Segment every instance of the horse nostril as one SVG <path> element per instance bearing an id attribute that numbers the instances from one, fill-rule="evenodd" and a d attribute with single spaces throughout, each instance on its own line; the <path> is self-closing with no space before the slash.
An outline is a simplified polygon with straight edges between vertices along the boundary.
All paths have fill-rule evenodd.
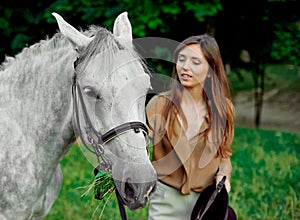
<path id="1" fill-rule="evenodd" d="M 127 199 L 134 199 L 134 188 L 132 184 L 128 182 L 126 182 L 125 185 L 125 194 Z"/>

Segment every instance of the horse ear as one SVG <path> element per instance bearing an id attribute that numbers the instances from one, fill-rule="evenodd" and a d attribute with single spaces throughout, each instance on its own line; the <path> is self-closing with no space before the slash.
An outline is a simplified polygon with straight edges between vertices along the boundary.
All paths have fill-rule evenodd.
<path id="1" fill-rule="evenodd" d="M 128 18 L 128 14 L 127 12 L 123 12 L 117 17 L 114 23 L 113 29 L 113 33 L 117 40 L 124 46 L 128 45 L 129 42 L 131 46 L 132 44 L 132 27 Z"/>
<path id="2" fill-rule="evenodd" d="M 56 19 L 60 30 L 63 35 L 69 39 L 72 44 L 75 48 L 75 49 L 84 47 L 88 45 L 91 41 L 93 39 L 86 36 L 81 33 L 76 29 L 68 23 L 58 14 L 54 12 L 52 14 Z"/>

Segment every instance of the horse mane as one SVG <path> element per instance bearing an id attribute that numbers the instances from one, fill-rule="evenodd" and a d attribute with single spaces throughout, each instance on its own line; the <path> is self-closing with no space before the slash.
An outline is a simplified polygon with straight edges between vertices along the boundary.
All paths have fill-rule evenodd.
<path id="1" fill-rule="evenodd" d="M 66 39 L 62 39 L 64 38 L 60 33 L 56 33 L 52 38 L 46 37 L 47 38 L 39 41 L 39 42 L 27 47 L 24 47 L 21 52 L 14 56 L 6 56 L 4 62 L 0 65 L 0 70 L 4 70 L 14 63 L 14 61 L 18 60 L 29 59 L 46 51 L 52 50 L 53 49 L 67 44 L 67 43 Z"/>
<path id="2" fill-rule="evenodd" d="M 4 61 L 3 62 L 0 66 L 0 71 L 2 71 L 9 67 L 9 66 L 13 64 L 14 61 L 18 60 L 29 59 L 36 56 L 55 49 L 68 46 L 69 45 L 71 45 L 69 41 L 59 32 L 55 34 L 50 39 L 49 36 L 30 46 L 24 47 L 19 53 L 14 56 L 6 56 Z M 97 32 L 100 28 L 94 25 L 91 25 L 88 30 L 84 32 L 82 31 L 86 36 L 90 36 Z"/>
<path id="3" fill-rule="evenodd" d="M 89 37 L 94 36 L 94 38 L 91 42 L 86 48 L 82 49 L 79 48 L 80 57 L 78 57 L 78 63 L 82 63 L 85 67 L 90 59 L 101 53 L 105 53 L 107 59 L 102 60 L 107 63 L 101 65 L 101 67 L 108 65 L 111 65 L 110 61 L 113 60 L 113 56 L 119 51 L 125 49 L 114 37 L 112 33 L 105 28 L 94 25 L 92 25 L 86 30 L 81 32 L 85 35 Z M 52 51 L 56 49 L 61 48 L 71 47 L 71 42 L 59 32 L 53 35 L 50 39 L 47 35 L 46 39 L 40 40 L 39 42 L 27 47 L 24 47 L 21 52 L 14 56 L 6 56 L 4 62 L 0 66 L 0 71 L 3 71 L 7 68 L 15 63 L 15 61 L 29 60 L 34 57 L 39 56 L 47 52 Z M 151 75 L 151 72 L 148 68 L 145 61 L 136 51 L 133 47 L 129 49 L 126 49 L 131 58 L 140 62 L 144 69 L 147 74 Z"/>

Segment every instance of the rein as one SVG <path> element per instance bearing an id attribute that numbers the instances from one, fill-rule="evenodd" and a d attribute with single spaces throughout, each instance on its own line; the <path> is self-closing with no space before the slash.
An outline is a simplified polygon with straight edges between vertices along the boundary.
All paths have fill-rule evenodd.
<path id="1" fill-rule="evenodd" d="M 72 90 L 73 102 L 73 106 L 75 122 L 75 126 L 83 144 L 88 150 L 96 155 L 99 163 L 100 163 L 100 157 L 107 166 L 111 169 L 111 166 L 108 159 L 104 155 L 104 145 L 115 138 L 130 130 L 134 130 L 135 133 L 139 133 L 141 129 L 147 141 L 147 145 L 146 148 L 148 152 L 148 130 L 145 124 L 139 121 L 127 122 L 117 126 L 115 128 L 111 129 L 102 135 L 96 130 L 91 121 L 86 108 L 80 86 L 77 81 L 77 76 L 75 70 L 73 77 Z M 78 100 L 82 107 L 83 116 L 86 124 L 85 130 L 87 135 L 87 140 L 94 149 L 90 149 L 84 138 L 80 128 L 79 117 L 79 110 L 77 102 L 77 91 L 78 93 Z M 116 194 L 118 202 L 120 214 L 121 214 L 122 220 L 127 220 L 126 212 L 122 198 L 117 189 L 116 190 Z M 74 63 L 74 71 L 76 68 L 76 60 Z"/>

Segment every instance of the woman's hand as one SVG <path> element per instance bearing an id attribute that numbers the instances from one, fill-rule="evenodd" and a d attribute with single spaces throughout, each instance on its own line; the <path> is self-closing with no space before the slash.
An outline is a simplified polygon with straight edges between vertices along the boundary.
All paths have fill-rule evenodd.
<path id="1" fill-rule="evenodd" d="M 232 170 L 232 168 L 231 163 L 229 158 L 222 158 L 219 166 L 219 170 L 216 176 L 216 185 L 220 182 L 224 175 L 225 177 L 226 175 L 225 186 L 225 187 L 228 193 L 230 192 L 231 188 L 230 182 L 230 178 Z"/>
<path id="2" fill-rule="evenodd" d="M 225 187 L 228 193 L 229 193 L 231 189 L 230 180 L 227 176 L 225 182 Z M 224 175 L 217 174 L 216 179 L 216 187 L 221 180 L 222 180 L 223 176 Z"/>

